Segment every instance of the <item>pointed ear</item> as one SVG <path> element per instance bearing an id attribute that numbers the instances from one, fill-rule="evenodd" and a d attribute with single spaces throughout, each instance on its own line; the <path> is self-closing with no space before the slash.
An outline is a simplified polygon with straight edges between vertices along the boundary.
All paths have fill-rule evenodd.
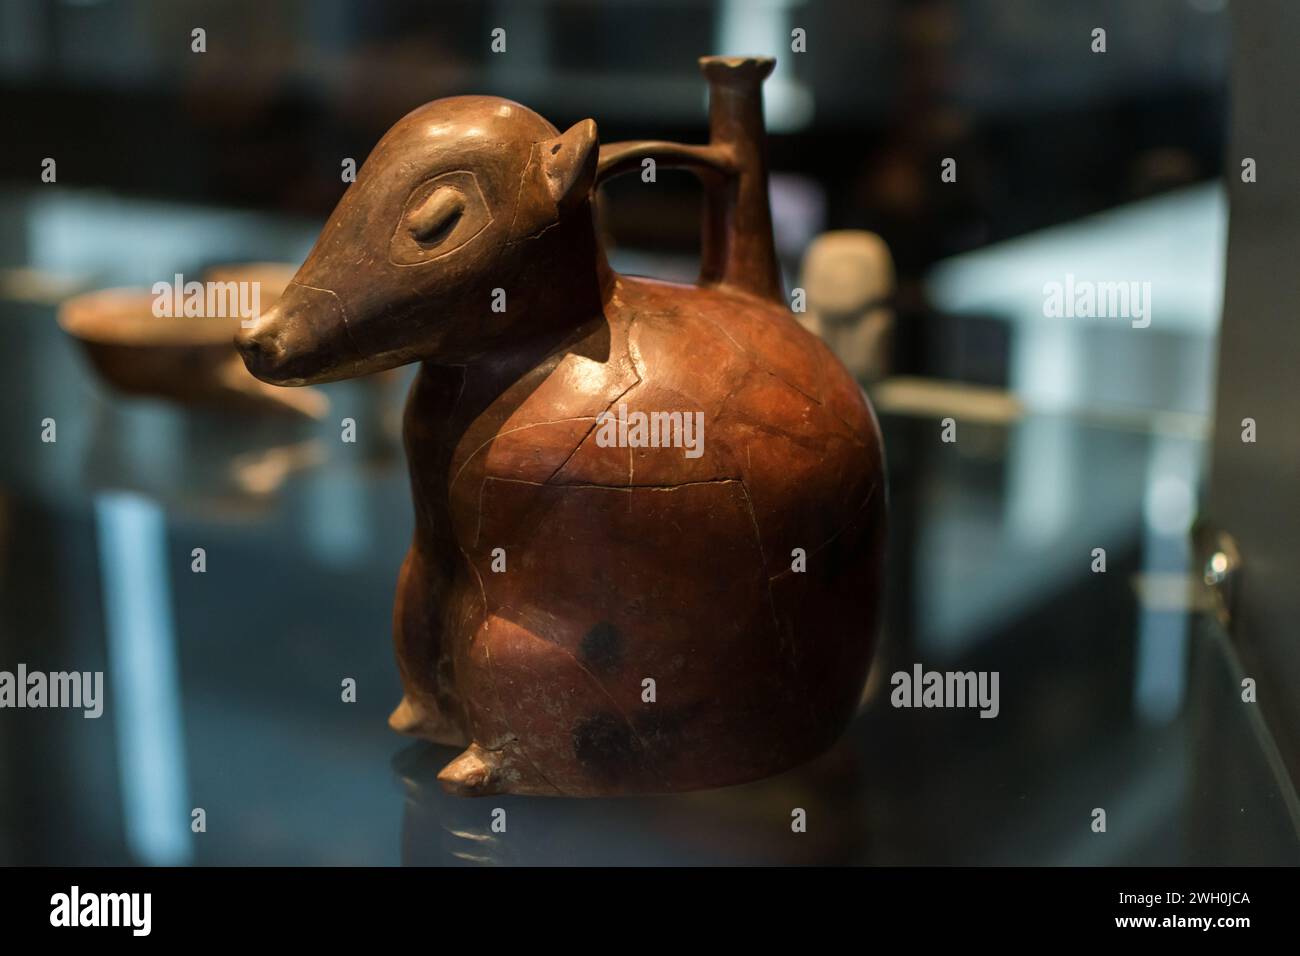
<path id="1" fill-rule="evenodd" d="M 599 152 L 599 144 L 596 123 L 591 119 L 585 119 L 574 125 L 559 136 L 539 144 L 539 149 L 545 181 L 549 192 L 558 209 L 564 211 L 577 206 L 588 199 L 594 184 Z"/>

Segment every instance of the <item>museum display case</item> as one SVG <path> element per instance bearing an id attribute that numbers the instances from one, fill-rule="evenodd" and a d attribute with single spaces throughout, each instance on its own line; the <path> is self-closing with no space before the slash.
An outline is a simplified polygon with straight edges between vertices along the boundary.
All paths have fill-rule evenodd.
<path id="1" fill-rule="evenodd" d="M 1300 863 L 1300 670 L 1292 633 L 1300 517 L 1289 491 L 1300 468 L 1292 362 L 1300 230 L 1294 115 L 1296 10 L 1277 2 L 1038 5 L 1006 0 L 446 4 L 436 24 L 421 4 L 334 5 L 50 4 L 0 0 L 0 22 L 33 42 L 0 41 L 0 76 L 19 131 L 0 171 L 0 863 L 7 867 L 520 866 L 1293 867 Z M 636 415 L 678 417 L 661 442 L 631 440 Z"/>

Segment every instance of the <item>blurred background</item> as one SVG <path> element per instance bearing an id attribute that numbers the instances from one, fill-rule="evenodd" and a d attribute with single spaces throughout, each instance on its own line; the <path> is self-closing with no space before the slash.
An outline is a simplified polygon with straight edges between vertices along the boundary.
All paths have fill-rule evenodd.
<path id="1" fill-rule="evenodd" d="M 1242 703 L 1243 676 L 1295 691 L 1296 656 L 1281 639 L 1290 611 L 1259 617 L 1262 640 L 1235 636 L 1226 597 L 1204 585 L 1206 559 L 1224 558 L 1223 513 L 1203 508 L 1217 461 L 1240 454 L 1236 406 L 1215 425 L 1230 229 L 1244 155 L 1293 155 L 1295 17 L 1273 2 L 1243 12 L 1218 0 L 876 0 L 499 0 L 488 2 L 0 0 L 0 90 L 6 122 L 0 182 L 0 669 L 106 670 L 110 707 L 98 722 L 71 711 L 0 711 L 0 864 L 778 863 L 1118 864 L 1300 863 L 1294 711 Z M 480 92 L 518 99 L 562 128 L 590 115 L 603 139 L 707 140 L 705 85 L 694 60 L 704 53 L 776 55 L 779 65 L 765 89 L 776 240 L 788 288 L 806 289 L 814 327 L 861 377 L 882 421 L 889 464 L 891 539 L 883 638 L 862 715 L 832 754 L 789 775 L 745 787 L 671 798 L 581 802 L 508 798 L 510 838 L 489 831 L 489 804 L 444 797 L 432 777 L 453 753 L 392 735 L 384 720 L 400 696 L 390 637 L 391 600 L 413 522 L 397 422 L 410 370 L 321 388 L 318 407 L 289 409 L 226 378 L 220 346 L 181 377 L 220 379 L 225 402 L 131 388 L 118 342 L 103 331 L 118 315 L 87 293 L 257 266 L 291 275 L 347 186 L 339 175 L 407 111 L 438 96 Z M 698 268 L 699 186 L 687 172 L 663 171 L 653 188 L 631 176 L 605 187 L 599 216 L 616 269 L 690 282 Z M 999 671 L 1001 714 L 891 708 L 888 675 L 919 662 L 929 669 Z M 1066 278 L 1150 282 L 1153 321 L 1044 317 L 1044 284 Z M 1250 206 L 1268 234 L 1294 244 L 1297 218 L 1283 173 Z M 1300 540 L 1289 517 L 1263 581 L 1281 595 Z M 1277 373 L 1265 348 L 1233 358 L 1233 382 Z M 1255 325 L 1293 320 L 1289 313 L 1241 300 Z M 789 807 L 809 809 L 809 833 L 790 834 Z M 358 422 L 356 443 L 338 441 L 341 419 Z M 207 832 L 191 832 L 192 809 L 205 809 Z M 1090 829 L 1096 807 L 1107 809 L 1107 833 Z M 1293 452 L 1267 455 L 1292 477 Z M 339 700 L 345 678 L 357 683 L 356 703 Z M 496 27 L 506 29 L 506 52 L 491 52 Z"/>

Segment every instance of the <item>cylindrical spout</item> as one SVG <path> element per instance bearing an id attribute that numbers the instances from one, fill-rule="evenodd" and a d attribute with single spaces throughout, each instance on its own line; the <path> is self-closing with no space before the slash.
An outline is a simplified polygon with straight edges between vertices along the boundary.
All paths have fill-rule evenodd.
<path id="1" fill-rule="evenodd" d="M 725 285 L 779 302 L 785 302 L 774 244 L 769 197 L 765 133 L 762 105 L 762 82 L 771 74 L 776 61 L 769 57 L 707 56 L 698 61 L 710 88 L 710 146 L 729 156 L 735 177 L 726 187 L 710 191 L 704 241 L 704 281 Z"/>

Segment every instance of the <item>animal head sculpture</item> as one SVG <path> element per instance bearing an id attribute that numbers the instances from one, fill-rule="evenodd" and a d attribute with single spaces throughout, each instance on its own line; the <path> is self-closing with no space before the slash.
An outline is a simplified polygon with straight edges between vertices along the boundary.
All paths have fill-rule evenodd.
<path id="1" fill-rule="evenodd" d="M 239 337 L 238 345 L 250 370 L 264 381 L 286 386 L 349 378 L 428 358 L 455 362 L 489 351 L 520 330 L 514 326 L 538 317 L 521 308 L 488 309 L 495 288 L 526 288 L 534 281 L 548 281 L 545 247 L 592 246 L 590 202 L 599 151 L 595 123 L 588 118 L 561 134 L 543 118 L 517 103 L 495 97 L 465 96 L 436 100 L 406 115 L 381 139 L 325 226 L 313 250 L 277 305 Z"/>

